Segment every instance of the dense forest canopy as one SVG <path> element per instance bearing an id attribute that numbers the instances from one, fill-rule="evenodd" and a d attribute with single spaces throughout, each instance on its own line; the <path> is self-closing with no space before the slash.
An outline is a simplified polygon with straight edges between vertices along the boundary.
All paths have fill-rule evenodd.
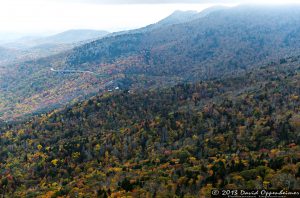
<path id="1" fill-rule="evenodd" d="M 208 197 L 212 188 L 246 189 L 299 189 L 300 180 L 300 114 L 299 109 L 300 79 L 299 57 L 292 57 L 253 69 L 240 75 L 190 84 L 180 84 L 173 87 L 143 91 L 118 90 L 101 94 L 83 102 L 33 118 L 29 121 L 22 124 L 4 124 L 1 130 L 0 169 L 2 174 L 0 182 L 0 193 L 8 197 L 36 197 L 44 195 L 51 197 L 118 197 L 122 196 L 145 197 Z"/>

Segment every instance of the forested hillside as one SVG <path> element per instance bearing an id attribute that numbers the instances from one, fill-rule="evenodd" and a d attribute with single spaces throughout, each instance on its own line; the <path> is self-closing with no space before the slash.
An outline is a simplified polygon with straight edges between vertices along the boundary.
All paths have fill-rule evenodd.
<path id="1" fill-rule="evenodd" d="M 159 86 L 174 85 L 181 82 L 193 82 L 227 76 L 233 73 L 238 73 L 258 65 L 262 62 L 268 62 L 300 53 L 299 38 L 300 6 L 262 7 L 241 6 L 228 9 L 218 8 L 207 10 L 201 13 L 185 12 L 177 12 L 166 19 L 151 26 L 140 29 L 109 36 L 81 46 L 67 52 L 45 58 L 8 65 L 1 70 L 0 83 L 0 118 L 4 120 L 22 119 L 26 115 L 52 109 L 84 98 L 88 95 L 93 95 L 105 89 L 111 89 L 106 84 L 123 89 L 147 89 Z M 85 73 L 79 72 L 68 73 L 62 72 L 54 72 L 50 69 L 60 70 L 85 71 Z"/>
<path id="2" fill-rule="evenodd" d="M 5 62 L 16 58 L 17 56 L 18 55 L 19 55 L 18 51 L 5 48 L 0 46 L 0 66 L 2 66 Z"/>
<path id="3" fill-rule="evenodd" d="M 24 123 L 3 124 L 0 135 L 0 173 L 0 193 L 8 197 L 119 197 L 123 196 L 146 197 L 209 197 L 211 188 L 248 189 L 299 189 L 300 179 L 300 97 L 300 57 L 282 59 L 265 65 L 259 65 L 247 72 L 217 79 L 189 84 L 184 83 L 168 88 L 144 90 L 117 90 L 100 94 L 85 101 L 63 109 L 57 110 L 35 117 Z"/>
<path id="4" fill-rule="evenodd" d="M 67 58 L 67 63 L 72 67 L 85 67 L 91 64 L 108 63 L 114 63 L 120 59 L 127 60 L 125 65 L 117 65 L 120 67 L 127 67 L 124 72 L 137 75 L 177 77 L 185 79 L 206 79 L 214 77 L 218 77 L 231 72 L 246 69 L 259 62 L 275 60 L 290 54 L 298 52 L 300 48 L 298 40 L 299 38 L 300 6 L 291 7 L 280 7 L 240 6 L 235 8 L 217 10 L 197 19 L 182 23 L 168 26 L 164 26 L 147 32 L 137 32 L 109 37 L 75 48 Z M 137 59 L 137 63 L 132 64 L 131 58 Z"/>

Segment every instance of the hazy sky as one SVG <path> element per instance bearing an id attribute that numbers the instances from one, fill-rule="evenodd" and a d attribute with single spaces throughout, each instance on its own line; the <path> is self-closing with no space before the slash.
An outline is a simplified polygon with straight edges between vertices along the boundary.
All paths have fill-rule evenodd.
<path id="1" fill-rule="evenodd" d="M 219 4 L 231 6 L 247 2 L 253 3 L 254 0 L 186 0 L 182 1 L 178 0 L 0 0 L 0 32 L 12 32 L 23 33 L 58 32 L 70 29 L 81 29 L 85 28 L 92 29 L 101 29 L 111 31 L 115 31 L 140 27 L 156 22 L 172 13 L 174 10 L 196 10 L 200 11 L 215 4 Z M 297 3 L 297 0 L 255 0 L 258 3 L 264 3 L 277 2 L 275 3 L 288 2 Z"/>

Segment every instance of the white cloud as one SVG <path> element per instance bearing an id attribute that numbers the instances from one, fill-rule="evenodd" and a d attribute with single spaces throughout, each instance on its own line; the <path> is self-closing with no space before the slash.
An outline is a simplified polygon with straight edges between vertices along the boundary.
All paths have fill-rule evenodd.
<path id="1" fill-rule="evenodd" d="M 196 5 L 186 4 L 170 4 L 166 5 L 162 4 L 153 4 L 149 5 L 139 4 L 133 4 L 129 5 L 125 4 L 110 5 L 106 4 L 93 4 L 76 2 L 41 0 L 11 0 L 9 1 L 4 1 L 0 3 L 0 32 L 38 32 L 53 31 L 57 32 L 69 29 L 87 28 L 94 29 L 103 29 L 113 31 L 124 29 L 139 27 L 156 22 L 170 14 L 175 10 L 181 9 L 182 10 L 197 10 L 199 11 L 210 6 L 206 4 L 204 5 L 200 4 Z"/>
<path id="2" fill-rule="evenodd" d="M 273 3 L 271 4 L 292 3 L 299 3 L 299 0 L 65 0 L 63 1 L 74 2 L 81 2 L 99 4 L 179 4 L 216 4 L 214 3 L 221 4 L 219 3 L 226 4 L 234 4 L 239 3 L 237 4 L 247 3 L 264 4 L 268 4 Z"/>
<path id="3" fill-rule="evenodd" d="M 199 1 L 197 0 L 185 0 L 183 4 L 178 0 L 159 0 L 159 4 L 155 4 L 158 0 L 108 0 L 96 0 L 13 0 L 0 0 L 0 32 L 57 32 L 72 29 L 81 29 L 85 28 L 94 29 L 100 29 L 112 31 L 141 27 L 158 21 L 170 14 L 175 10 L 196 10 L 200 11 L 203 9 L 213 5 L 206 2 L 231 2 L 236 0 L 199 0 L 200 4 L 191 4 Z M 275 2 L 279 3 L 284 1 L 276 0 L 255 0 L 255 2 L 273 3 Z M 237 2 L 244 2 L 248 0 L 241 0 Z M 297 2 L 292 0 L 286 0 L 290 2 Z M 129 4 L 130 2 L 139 4 Z M 169 4 L 160 4 L 169 2 Z"/>

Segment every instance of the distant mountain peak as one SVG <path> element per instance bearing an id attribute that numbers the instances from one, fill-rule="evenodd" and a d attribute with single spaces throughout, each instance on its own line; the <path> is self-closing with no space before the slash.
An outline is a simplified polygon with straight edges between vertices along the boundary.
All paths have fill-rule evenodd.
<path id="1" fill-rule="evenodd" d="M 63 43 L 74 43 L 87 40 L 98 38 L 102 37 L 110 33 L 106 31 L 95 30 L 85 29 L 72 29 L 49 37 L 47 39 L 52 42 Z"/>
<path id="2" fill-rule="evenodd" d="M 213 6 L 211 7 L 210 7 L 206 9 L 205 9 L 198 13 L 198 18 L 204 17 L 214 12 L 223 10 L 228 9 L 231 7 L 221 6 Z"/>
<path id="3" fill-rule="evenodd" d="M 174 24 L 183 23 L 191 20 L 197 16 L 198 14 L 198 12 L 196 11 L 186 11 L 176 10 L 170 15 L 157 23 L 158 24 L 165 25 Z"/>
<path id="4" fill-rule="evenodd" d="M 193 10 L 189 10 L 185 11 L 181 10 L 175 10 L 170 16 L 185 15 L 191 15 L 199 13 L 197 12 L 199 11 Z"/>
<path id="5" fill-rule="evenodd" d="M 179 10 L 174 11 L 172 14 L 167 17 L 156 23 L 156 25 L 171 25 L 183 23 L 198 19 L 206 16 L 214 12 L 222 10 L 229 8 L 225 6 L 214 6 L 203 10 L 200 12 L 193 10 L 189 10 L 185 11 Z"/>

